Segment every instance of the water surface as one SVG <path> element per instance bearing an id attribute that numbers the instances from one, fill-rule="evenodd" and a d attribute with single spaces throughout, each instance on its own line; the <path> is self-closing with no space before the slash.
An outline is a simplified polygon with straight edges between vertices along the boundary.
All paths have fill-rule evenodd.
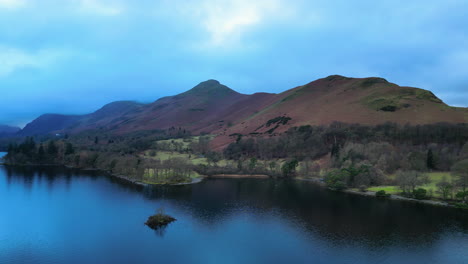
<path id="1" fill-rule="evenodd" d="M 95 173 L 58 168 L 20 168 L 0 166 L 0 263 L 288 263 L 468 263 L 468 216 L 455 210 L 397 201 L 382 200 L 327 191 L 308 182 L 285 180 L 255 179 L 211 179 L 195 185 L 166 187 L 140 187 Z M 163 230 L 154 231 L 144 226 L 145 219 L 161 206 L 178 220 Z"/>

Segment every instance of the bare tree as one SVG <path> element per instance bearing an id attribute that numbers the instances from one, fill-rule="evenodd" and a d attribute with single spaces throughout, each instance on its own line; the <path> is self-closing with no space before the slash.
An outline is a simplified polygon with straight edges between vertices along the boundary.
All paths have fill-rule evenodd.
<path id="1" fill-rule="evenodd" d="M 427 176 L 417 171 L 398 171 L 396 179 L 397 183 L 402 190 L 406 193 L 411 193 L 415 191 L 416 187 L 420 186 L 428 182 L 428 180 Z"/>

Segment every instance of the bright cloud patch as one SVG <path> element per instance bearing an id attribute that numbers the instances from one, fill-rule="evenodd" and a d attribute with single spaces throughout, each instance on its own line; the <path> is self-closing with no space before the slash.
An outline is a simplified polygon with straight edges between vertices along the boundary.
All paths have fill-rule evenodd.
<path id="1" fill-rule="evenodd" d="M 81 7 L 83 11 L 100 15 L 111 16 L 120 15 L 123 11 L 123 7 L 114 1 L 94 0 L 80 0 Z"/>
<path id="2" fill-rule="evenodd" d="M 0 8 L 13 9 L 20 8 L 26 5 L 26 4 L 25 0 L 0 0 Z"/>
<path id="3" fill-rule="evenodd" d="M 223 0 L 219 1 L 205 0 L 200 1 L 187 1 L 180 3 L 168 2 L 166 7 L 169 7 L 170 11 L 176 10 L 181 17 L 185 17 L 193 20 L 196 26 L 197 25 L 208 33 L 208 46 L 223 46 L 231 44 L 239 40 L 245 32 L 251 29 L 255 26 L 262 24 L 271 19 L 277 19 L 288 14 L 289 7 L 280 0 L 258 0 L 254 1 L 244 0 Z"/>
<path id="4" fill-rule="evenodd" d="M 272 16 L 279 15 L 282 6 L 279 1 L 271 0 L 264 1 L 264 0 L 255 1 L 241 0 L 236 1 L 215 1 L 204 2 L 206 3 L 202 6 L 202 23 L 203 25 L 211 35 L 211 40 L 213 45 L 221 45 L 225 44 L 234 38 L 238 38 L 242 33 L 250 28 L 263 22 Z"/>
<path id="5" fill-rule="evenodd" d="M 18 70 L 30 68 L 37 69 L 44 69 L 56 63 L 65 56 L 65 53 L 61 51 L 51 50 L 41 50 L 37 52 L 27 52 L 16 48 L 4 47 L 0 46 L 0 78 L 5 77 L 13 73 Z"/>

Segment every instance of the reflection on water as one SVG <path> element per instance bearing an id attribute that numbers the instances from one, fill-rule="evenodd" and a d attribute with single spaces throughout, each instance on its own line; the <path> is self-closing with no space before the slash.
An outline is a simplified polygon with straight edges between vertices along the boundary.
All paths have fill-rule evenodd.
<path id="1" fill-rule="evenodd" d="M 288 180 L 250 179 L 211 179 L 195 185 L 148 187 L 136 186 L 125 181 L 101 175 L 97 173 L 58 168 L 10 167 L 0 167 L 0 202 L 2 213 L 0 224 L 0 262 L 25 263 L 51 262 L 84 263 L 152 263 L 156 261 L 163 263 L 372 263 L 460 263 L 468 261 L 468 214 L 455 210 L 405 202 L 382 200 L 328 191 L 307 182 Z M 143 225 L 144 221 L 160 206 L 179 220 L 155 232 Z"/>

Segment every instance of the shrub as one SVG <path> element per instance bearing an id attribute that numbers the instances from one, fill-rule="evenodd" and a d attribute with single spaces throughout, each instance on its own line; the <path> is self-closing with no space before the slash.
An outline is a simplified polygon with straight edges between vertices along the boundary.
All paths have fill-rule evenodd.
<path id="1" fill-rule="evenodd" d="M 378 191 L 377 191 L 375 195 L 377 196 L 375 197 L 388 197 L 392 194 L 387 194 L 385 190 L 380 190 Z"/>
<path id="2" fill-rule="evenodd" d="M 325 174 L 324 180 L 327 186 L 328 187 L 332 189 L 338 190 L 342 190 L 347 188 L 346 181 L 347 176 L 347 172 L 344 172 L 340 170 L 334 170 L 329 171 L 326 175 Z"/>
<path id="3" fill-rule="evenodd" d="M 457 203 L 456 202 L 455 207 L 459 209 L 463 209 L 468 210 L 468 204 L 464 203 Z"/>
<path id="4" fill-rule="evenodd" d="M 427 190 L 423 188 L 419 188 L 415 190 L 414 189 L 413 194 L 414 198 L 420 200 L 427 199 Z"/>
<path id="5" fill-rule="evenodd" d="M 463 201 L 464 201 L 467 196 L 468 198 L 468 191 L 462 192 L 464 191 L 459 191 L 461 192 L 456 193 L 455 197 L 460 200 Z"/>

